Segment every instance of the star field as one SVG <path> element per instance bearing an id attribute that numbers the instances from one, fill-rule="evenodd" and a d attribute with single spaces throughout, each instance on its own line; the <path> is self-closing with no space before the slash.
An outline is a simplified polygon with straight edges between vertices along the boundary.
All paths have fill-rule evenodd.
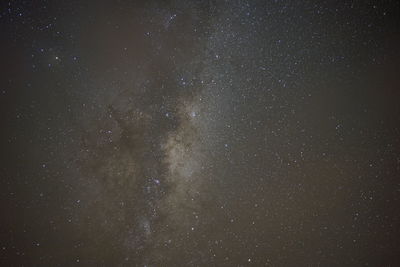
<path id="1" fill-rule="evenodd" d="M 395 1 L 199 1 L 195 0 L 147 1 L 15 1 L 0 2 L 0 200 L 0 266 L 397 266 L 400 262 L 400 157 L 399 4 Z"/>

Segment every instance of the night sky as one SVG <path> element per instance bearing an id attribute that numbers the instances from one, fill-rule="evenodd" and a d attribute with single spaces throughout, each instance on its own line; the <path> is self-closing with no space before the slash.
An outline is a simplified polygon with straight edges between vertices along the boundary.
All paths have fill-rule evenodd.
<path id="1" fill-rule="evenodd" d="M 249 1 L 240 0 L 102 1 L 22 1 L 0 1 L 0 266 L 348 266 L 400 266 L 400 4 L 396 1 Z"/>

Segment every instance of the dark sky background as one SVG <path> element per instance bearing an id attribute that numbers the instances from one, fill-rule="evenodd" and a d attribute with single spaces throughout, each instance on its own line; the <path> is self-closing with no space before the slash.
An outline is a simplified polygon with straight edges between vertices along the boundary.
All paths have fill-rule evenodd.
<path id="1" fill-rule="evenodd" d="M 174 0 L 168 1 L 14 1 L 0 2 L 0 266 L 400 266 L 400 14 L 398 1 L 252 1 L 248 0 L 216 1 Z"/>

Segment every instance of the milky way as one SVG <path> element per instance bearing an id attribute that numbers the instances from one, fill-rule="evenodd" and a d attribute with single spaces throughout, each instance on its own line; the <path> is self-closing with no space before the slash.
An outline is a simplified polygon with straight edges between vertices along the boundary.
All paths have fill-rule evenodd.
<path id="1" fill-rule="evenodd" d="M 1 177 L 0 266 L 389 266 L 399 265 L 400 195 L 400 153 L 399 8 L 397 1 L 218 1 L 173 0 L 163 1 L 15 1 L 0 2 L 0 43 Z"/>

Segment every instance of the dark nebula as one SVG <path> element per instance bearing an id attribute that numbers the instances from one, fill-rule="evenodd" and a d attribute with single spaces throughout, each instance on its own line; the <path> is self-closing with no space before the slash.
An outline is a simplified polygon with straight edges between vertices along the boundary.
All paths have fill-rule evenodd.
<path id="1" fill-rule="evenodd" d="M 400 4 L 396 1 L 246 1 L 242 0 L 100 1 L 29 1 L 0 1 L 0 208 L 0 266 L 387 266 L 400 266 Z"/>

